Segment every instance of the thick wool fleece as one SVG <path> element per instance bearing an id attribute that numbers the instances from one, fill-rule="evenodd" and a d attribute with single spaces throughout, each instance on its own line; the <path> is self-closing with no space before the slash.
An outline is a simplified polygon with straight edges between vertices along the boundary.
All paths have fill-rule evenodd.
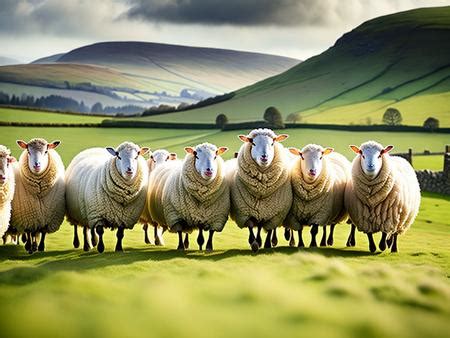
<path id="1" fill-rule="evenodd" d="M 231 217 L 237 224 L 241 228 L 245 227 L 245 223 L 252 217 L 267 230 L 271 230 L 281 225 L 287 214 L 292 204 L 292 191 L 288 167 L 285 154 L 284 147 L 279 143 L 275 142 L 274 159 L 268 168 L 261 168 L 253 159 L 251 155 L 251 144 L 247 142 L 241 146 L 237 159 L 238 165 L 237 170 L 228 172 L 228 179 L 230 183 L 231 199 L 231 208 L 230 213 Z"/>
<path id="2" fill-rule="evenodd" d="M 38 175 L 30 171 L 28 164 L 28 152 L 24 150 L 20 157 L 18 164 L 14 166 L 16 186 L 12 206 L 11 226 L 20 233 L 27 231 L 43 231 L 48 233 L 52 233 L 58 230 L 64 219 L 65 209 L 65 199 L 64 166 L 60 157 L 55 150 L 49 148 L 48 153 L 49 160 L 47 168 L 44 172 Z"/>
<path id="3" fill-rule="evenodd" d="M 360 161 L 362 156 L 357 156 L 354 160 L 352 166 L 352 181 L 347 185 L 345 195 L 345 203 L 349 213 L 350 217 L 359 230 L 365 233 L 374 233 L 380 231 L 387 233 L 388 235 L 396 233 L 400 234 L 406 231 L 413 222 L 418 212 L 420 204 L 420 189 L 415 172 L 409 163 L 402 158 L 386 154 L 382 156 L 382 167 L 378 176 L 371 180 L 367 178 L 362 170 Z"/>
<path id="4" fill-rule="evenodd" d="M 0 185 L 0 237 L 2 237 L 8 229 L 10 221 L 11 215 L 11 208 L 12 200 L 14 195 L 15 185 L 14 172 L 13 165 L 9 165 L 7 169 L 9 171 L 8 176 L 8 180 L 4 184 Z M 10 151 L 5 147 L 0 145 L 0 157 L 7 157 L 10 155 Z"/>
<path id="5" fill-rule="evenodd" d="M 347 213 L 344 206 L 344 195 L 346 185 L 351 176 L 350 172 L 351 170 L 350 162 L 342 155 L 336 153 L 332 153 L 323 157 L 322 171 L 319 177 L 313 182 L 309 183 L 305 180 L 301 167 L 301 159 L 299 155 L 295 161 L 291 169 L 291 178 L 293 193 L 293 203 L 284 224 L 294 230 L 299 230 L 305 225 L 309 225 L 313 224 L 324 225 L 339 223 L 347 218 Z"/>
<path id="6" fill-rule="evenodd" d="M 230 206 L 230 200 L 229 187 L 225 179 L 224 163 L 221 157 L 217 156 L 217 172 L 216 176 L 212 181 L 206 180 L 198 173 L 195 167 L 195 157 L 191 154 L 187 154 L 182 165 L 171 172 L 164 187 L 163 196 L 164 217 L 171 232 L 181 231 L 185 231 L 189 232 L 196 228 L 221 232 L 228 218 Z"/>
<path id="7" fill-rule="evenodd" d="M 148 169 L 146 161 L 139 156 L 136 176 L 133 180 L 127 181 L 121 176 L 116 167 L 117 157 L 111 156 L 104 148 L 93 148 L 82 152 L 74 158 L 68 168 L 66 179 L 67 218 L 72 225 L 88 226 L 94 228 L 100 225 L 113 229 L 122 226 L 129 229 L 133 228 L 142 212 L 146 196 L 148 177 Z"/>

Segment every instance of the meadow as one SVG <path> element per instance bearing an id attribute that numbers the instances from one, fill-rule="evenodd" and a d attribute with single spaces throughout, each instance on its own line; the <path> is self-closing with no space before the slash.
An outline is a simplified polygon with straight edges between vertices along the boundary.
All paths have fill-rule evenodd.
<path id="1" fill-rule="evenodd" d="M 176 252 L 176 235 L 165 234 L 166 246 L 162 248 L 144 244 L 140 225 L 125 233 L 123 253 L 114 253 L 115 234 L 108 231 L 105 238 L 106 250 L 103 254 L 72 249 L 72 227 L 64 221 L 60 231 L 48 237 L 46 252 L 28 255 L 22 245 L 0 246 L 0 320 L 4 337 L 22 337 L 31 333 L 36 337 L 125 337 L 194 337 L 258 336 L 263 337 L 303 335 L 321 337 L 444 337 L 450 331 L 450 250 L 446 239 L 450 229 L 450 197 L 424 193 L 420 213 L 411 230 L 399 239 L 400 254 L 368 253 L 366 236 L 358 234 L 356 248 L 344 248 L 349 225 L 339 225 L 336 231 L 335 246 L 331 248 L 305 249 L 290 248 L 279 230 L 279 247 L 254 254 L 248 249 L 247 234 L 230 220 L 222 233 L 215 236 L 215 251 L 211 253 L 197 252 L 195 236 L 191 236 L 191 250 L 185 253 Z M 20 154 L 14 140 L 39 136 L 50 140 L 59 139 L 63 142 L 58 149 L 66 165 L 75 154 L 86 147 L 116 145 L 125 139 L 156 149 L 164 147 L 183 156 L 183 147 L 206 141 L 231 147 L 225 158 L 230 158 L 241 144 L 236 135 L 249 131 L 138 129 L 70 128 L 0 127 L 0 143 L 9 146 L 15 156 Z M 285 145 L 300 147 L 309 141 L 331 146 L 351 158 L 348 143 L 358 144 L 368 139 L 394 144 L 397 151 L 406 151 L 410 146 L 416 151 L 442 151 L 449 135 L 419 133 L 355 132 L 308 130 L 284 130 L 290 135 Z M 421 168 L 439 169 L 440 156 L 414 157 L 414 163 Z M 55 114 L 63 119 L 77 116 Z"/>

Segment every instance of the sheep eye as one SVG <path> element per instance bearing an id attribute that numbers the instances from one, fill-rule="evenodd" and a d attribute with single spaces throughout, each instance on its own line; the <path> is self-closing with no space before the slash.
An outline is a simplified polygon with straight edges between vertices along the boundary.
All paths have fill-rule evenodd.
<path id="1" fill-rule="evenodd" d="M 215 161 L 217 158 L 217 154 L 214 158 Z"/>
<path id="2" fill-rule="evenodd" d="M 321 155 L 320 160 L 322 160 L 323 156 L 322 157 Z"/>
<path id="3" fill-rule="evenodd" d="M 365 156 L 363 155 L 361 155 L 364 160 L 365 158 Z"/>
<path id="4" fill-rule="evenodd" d="M 138 154 L 135 158 L 137 160 L 139 156 Z"/>
<path id="5" fill-rule="evenodd" d="M 195 159 L 199 159 L 197 155 L 193 155 L 195 156 Z"/>
<path id="6" fill-rule="evenodd" d="M 118 154 L 117 157 L 120 161 L 121 159 L 121 158 Z"/>
<path id="7" fill-rule="evenodd" d="M 45 154 L 48 154 L 48 150 L 47 151 L 46 149 Z"/>

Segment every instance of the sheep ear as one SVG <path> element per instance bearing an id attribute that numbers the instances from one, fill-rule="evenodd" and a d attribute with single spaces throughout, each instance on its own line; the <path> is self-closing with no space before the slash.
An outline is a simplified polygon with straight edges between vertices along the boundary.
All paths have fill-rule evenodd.
<path id="1" fill-rule="evenodd" d="M 228 147 L 219 147 L 216 152 L 216 155 L 221 155 L 225 153 L 227 150 L 228 152 Z"/>
<path id="2" fill-rule="evenodd" d="M 322 153 L 323 155 L 327 155 L 334 151 L 334 149 L 332 148 L 327 147 L 327 149 L 326 147 Z"/>
<path id="3" fill-rule="evenodd" d="M 17 140 L 16 142 L 20 148 L 25 149 L 27 149 L 27 145 L 28 146 L 26 142 L 22 140 Z"/>
<path id="4" fill-rule="evenodd" d="M 59 146 L 61 142 L 58 140 L 57 140 L 53 141 L 54 142 L 48 144 L 48 149 L 54 149 Z"/>
<path id="5" fill-rule="evenodd" d="M 113 156 L 117 156 L 118 154 L 115 149 L 111 147 L 107 147 L 106 150 Z"/>
<path id="6" fill-rule="evenodd" d="M 386 147 L 382 150 L 381 149 L 380 155 L 382 155 L 391 151 L 394 147 L 393 145 L 389 145 Z"/>
<path id="7" fill-rule="evenodd" d="M 241 141 L 244 142 L 250 142 L 250 143 L 252 142 L 251 138 L 248 137 L 244 135 L 240 135 L 238 136 Z"/>
<path id="8" fill-rule="evenodd" d="M 187 152 L 186 153 L 190 154 L 195 155 L 196 152 L 195 151 L 193 147 L 186 147 L 183 149 Z"/>
<path id="9" fill-rule="evenodd" d="M 360 148 L 354 145 L 353 145 L 348 146 L 352 149 L 352 151 L 356 153 L 357 154 L 361 154 L 361 152 Z"/>
<path id="10" fill-rule="evenodd" d="M 150 148 L 146 147 L 142 147 L 139 152 L 139 155 L 143 156 L 144 155 L 150 151 Z"/>
<path id="11" fill-rule="evenodd" d="M 177 158 L 177 154 L 175 153 L 170 153 L 169 158 L 169 160 L 176 160 Z"/>
<path id="12" fill-rule="evenodd" d="M 282 142 L 288 138 L 290 136 L 286 134 L 279 134 L 281 135 L 277 135 L 274 139 L 274 141 L 281 142 Z"/>
<path id="13" fill-rule="evenodd" d="M 17 161 L 15 157 L 12 156 L 8 156 L 7 161 L 9 163 L 13 163 Z"/>
<path id="14" fill-rule="evenodd" d="M 301 156 L 302 155 L 299 149 L 292 147 L 290 148 L 289 149 L 290 153 L 297 156 Z"/>

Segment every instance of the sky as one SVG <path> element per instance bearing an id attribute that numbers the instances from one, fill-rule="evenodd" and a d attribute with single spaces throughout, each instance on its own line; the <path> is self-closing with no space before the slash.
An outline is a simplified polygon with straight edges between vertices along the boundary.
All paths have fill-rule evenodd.
<path id="1" fill-rule="evenodd" d="M 23 62 L 30 62 L 38 58 L 54 54 L 67 52 L 75 48 L 101 41 L 143 41 L 253 51 L 287 56 L 303 60 L 320 53 L 332 45 L 342 35 L 365 21 L 379 16 L 415 8 L 450 5 L 450 0 L 268 0 L 61 0 L 0 0 L 0 55 L 16 59 Z"/>

